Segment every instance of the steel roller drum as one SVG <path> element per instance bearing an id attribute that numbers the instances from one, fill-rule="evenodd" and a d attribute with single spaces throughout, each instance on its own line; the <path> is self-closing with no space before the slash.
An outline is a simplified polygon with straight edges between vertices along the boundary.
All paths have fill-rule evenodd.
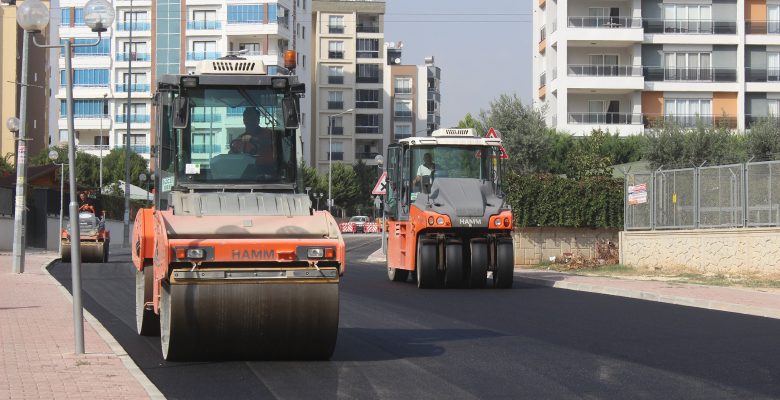
<path id="1" fill-rule="evenodd" d="M 81 262 L 98 263 L 103 262 L 104 258 L 104 246 L 103 242 L 81 242 L 80 246 Z M 71 242 L 63 243 L 62 245 L 61 258 L 63 262 L 70 262 L 71 258 Z"/>
<path id="2" fill-rule="evenodd" d="M 264 360 L 273 359 L 296 360 L 328 360 L 335 349 L 338 328 L 339 306 L 338 280 L 322 282 L 227 282 L 175 283 L 163 285 L 160 307 L 161 337 L 163 355 L 166 360 Z"/>

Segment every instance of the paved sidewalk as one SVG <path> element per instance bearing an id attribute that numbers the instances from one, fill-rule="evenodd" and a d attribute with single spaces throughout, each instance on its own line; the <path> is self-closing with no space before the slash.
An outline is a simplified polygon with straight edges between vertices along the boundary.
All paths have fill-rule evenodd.
<path id="1" fill-rule="evenodd" d="M 685 284 L 658 281 L 586 276 L 549 271 L 515 270 L 515 280 L 527 283 L 565 289 L 597 293 L 680 305 L 780 319 L 780 291 Z"/>
<path id="2" fill-rule="evenodd" d="M 86 312 L 84 330 L 86 355 L 75 355 L 71 296 L 44 268 L 58 256 L 52 252 L 27 252 L 25 260 L 25 273 L 16 275 L 12 271 L 12 259 L 9 253 L 1 252 L 0 260 L 0 399 L 99 398 L 126 399 L 159 398 L 163 397 L 96 319 Z"/>

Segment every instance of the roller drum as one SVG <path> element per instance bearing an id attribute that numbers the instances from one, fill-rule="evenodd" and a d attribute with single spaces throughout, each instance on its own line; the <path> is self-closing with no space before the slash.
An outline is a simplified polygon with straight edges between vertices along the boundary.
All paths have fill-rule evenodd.
<path id="1" fill-rule="evenodd" d="M 263 283 L 247 282 L 219 283 L 185 283 L 163 284 L 160 311 L 162 353 L 166 360 L 184 360 L 237 359 L 244 360 L 267 359 L 328 360 L 335 349 L 338 328 L 339 306 L 338 282 L 299 283 L 295 282 Z"/>
<path id="2" fill-rule="evenodd" d="M 81 259 L 83 262 L 94 263 L 102 263 L 104 259 L 104 251 L 105 251 L 103 242 L 80 242 Z"/>

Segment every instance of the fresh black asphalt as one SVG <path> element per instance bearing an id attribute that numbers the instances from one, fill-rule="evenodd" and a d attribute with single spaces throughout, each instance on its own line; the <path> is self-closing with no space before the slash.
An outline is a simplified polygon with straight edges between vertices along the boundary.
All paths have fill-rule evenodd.
<path id="1" fill-rule="evenodd" d="M 168 363 L 161 359 L 159 338 L 140 337 L 135 333 L 134 272 L 127 253 L 114 254 L 109 264 L 87 264 L 83 266 L 84 306 L 106 327 L 165 396 L 172 399 L 243 398 L 327 399 L 332 398 L 366 399 L 567 398 L 655 399 L 780 398 L 780 321 L 769 319 L 609 296 L 516 284 L 512 290 L 418 290 L 415 285 L 389 282 L 383 265 L 361 262 L 380 245 L 376 235 L 347 235 L 348 265 L 341 286 L 340 329 L 336 352 L 330 362 L 230 362 Z M 54 263 L 49 271 L 70 290 L 70 264 Z"/>

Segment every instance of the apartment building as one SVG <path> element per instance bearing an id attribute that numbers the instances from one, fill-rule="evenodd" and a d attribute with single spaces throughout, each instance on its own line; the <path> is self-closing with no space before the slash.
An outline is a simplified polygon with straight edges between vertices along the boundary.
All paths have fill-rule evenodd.
<path id="1" fill-rule="evenodd" d="M 48 51 L 35 46 L 29 41 L 29 53 L 26 59 L 20 57 L 22 49 L 23 32 L 16 22 L 16 9 L 24 2 L 19 2 L 16 7 L 3 4 L 0 9 L 0 157 L 4 157 L 9 153 L 15 156 L 8 161 L 15 163 L 16 155 L 15 135 L 6 128 L 6 121 L 12 117 L 20 117 L 19 101 L 21 76 L 22 62 L 28 62 L 28 79 L 26 128 L 25 133 L 28 157 L 38 154 L 42 149 L 47 147 L 49 143 L 47 114 L 49 90 L 46 86 L 46 78 L 49 73 Z M 49 1 L 43 1 L 48 6 Z"/>
<path id="2" fill-rule="evenodd" d="M 221 0 L 115 0 L 116 18 L 113 28 L 103 34 L 103 40 L 95 47 L 74 48 L 73 67 L 74 99 L 74 120 L 79 149 L 97 155 L 104 154 L 112 148 L 124 146 L 129 127 L 131 149 L 148 158 L 154 130 L 154 115 L 151 105 L 157 76 L 164 74 L 181 74 L 193 72 L 198 62 L 233 54 L 248 59 L 263 60 L 269 74 L 276 74 L 283 63 L 283 51 L 295 47 L 297 35 L 301 33 L 296 16 L 307 12 L 310 0 L 249 0 L 240 2 Z M 93 41 L 95 35 L 84 25 L 82 9 L 87 0 L 61 0 L 61 23 L 58 32 L 61 40 L 71 40 L 76 43 Z M 241 115 L 216 115 L 196 109 L 193 114 L 193 130 L 199 125 L 223 121 L 241 124 Z M 61 141 L 66 139 L 64 72 L 64 59 L 60 56 L 59 89 L 56 97 L 61 100 L 58 124 Z M 309 77 L 305 50 L 299 57 L 298 75 Z"/>
<path id="3" fill-rule="evenodd" d="M 388 115 L 391 130 L 385 137 L 385 143 L 390 143 L 413 136 L 429 136 L 432 132 L 440 127 L 441 115 L 440 105 L 441 101 L 440 89 L 441 69 L 434 64 L 434 57 L 426 57 L 424 65 L 406 65 L 402 63 L 402 43 L 385 43 L 387 63 L 384 74 L 389 78 L 384 81 L 384 91 L 389 95 L 391 111 Z"/>
<path id="4" fill-rule="evenodd" d="M 313 66 L 311 76 L 311 117 L 310 128 L 313 140 L 308 143 L 311 158 L 308 162 L 321 172 L 326 171 L 330 160 L 352 164 L 359 160 L 375 166 L 374 156 L 381 153 L 387 142 L 386 137 L 389 133 L 389 104 L 384 88 L 385 55 L 383 51 L 385 2 L 381 0 L 344 1 L 338 0 L 312 0 L 311 35 Z"/>
<path id="5" fill-rule="evenodd" d="M 533 74 L 535 82 L 534 105 L 545 110 L 548 125 L 578 135 L 585 134 L 596 128 L 627 135 L 639 133 L 658 121 L 671 121 L 684 126 L 724 124 L 736 129 L 748 129 L 756 119 L 780 116 L 780 0 L 645 0 L 601 1 L 534 0 L 534 23 Z"/>

